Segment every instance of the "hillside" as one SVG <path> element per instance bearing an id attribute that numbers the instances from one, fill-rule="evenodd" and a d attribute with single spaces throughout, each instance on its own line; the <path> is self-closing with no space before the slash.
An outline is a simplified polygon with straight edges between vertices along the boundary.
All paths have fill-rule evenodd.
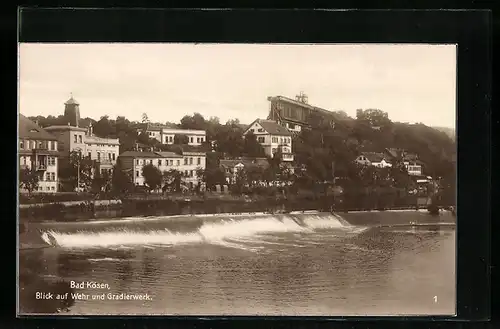
<path id="1" fill-rule="evenodd" d="M 433 128 L 439 131 L 443 132 L 449 136 L 452 140 L 455 140 L 456 136 L 456 133 L 454 128 L 446 127 L 433 126 L 432 128 Z"/>

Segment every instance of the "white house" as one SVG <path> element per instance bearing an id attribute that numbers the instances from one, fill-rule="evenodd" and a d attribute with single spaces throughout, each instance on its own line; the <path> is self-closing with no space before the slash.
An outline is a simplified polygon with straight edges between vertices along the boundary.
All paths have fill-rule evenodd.
<path id="1" fill-rule="evenodd" d="M 144 131 L 150 138 L 158 140 L 161 144 L 174 144 L 175 135 L 187 136 L 187 144 L 193 146 L 198 146 L 203 144 L 206 140 L 206 131 L 202 130 L 184 129 L 173 128 L 165 125 L 157 125 L 148 123 L 142 128 L 138 129 L 138 133 Z"/>
<path id="2" fill-rule="evenodd" d="M 39 177 L 38 188 L 36 192 L 54 193 L 58 191 L 58 173 L 59 157 L 57 137 L 52 135 L 24 116 L 19 113 L 19 147 L 18 151 L 19 157 L 19 165 L 20 169 L 29 169 L 37 173 Z"/>
<path id="3" fill-rule="evenodd" d="M 374 167 L 383 168 L 392 167 L 392 165 L 390 161 L 386 160 L 386 158 L 383 153 L 371 152 L 362 152 L 355 160 L 355 162 L 361 165 L 374 166 Z"/>
<path id="4" fill-rule="evenodd" d="M 183 173 L 183 181 L 192 188 L 201 182 L 196 173 L 197 169 L 206 169 L 206 154 L 202 152 L 182 152 L 182 154 L 178 154 L 173 152 L 151 152 L 127 151 L 119 155 L 120 161 L 120 165 L 122 169 L 132 174 L 133 183 L 136 185 L 144 185 L 145 183 L 142 173 L 143 166 L 150 164 L 155 166 L 162 172 L 168 171 L 172 169 Z"/>
<path id="5" fill-rule="evenodd" d="M 258 119 L 249 125 L 243 135 L 245 136 L 251 132 L 255 135 L 257 140 L 262 146 L 266 155 L 273 157 L 279 151 L 281 151 L 282 161 L 294 161 L 294 156 L 292 152 L 292 132 L 276 122 L 271 120 L 266 120 Z"/>

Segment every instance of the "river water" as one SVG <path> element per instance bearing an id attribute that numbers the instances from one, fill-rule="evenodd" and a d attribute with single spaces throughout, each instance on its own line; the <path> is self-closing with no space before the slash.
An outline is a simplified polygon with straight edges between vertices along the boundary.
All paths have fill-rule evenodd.
<path id="1" fill-rule="evenodd" d="M 85 294 L 89 298 L 69 302 L 62 315 L 301 315 L 340 316 L 363 315 L 455 315 L 455 227 L 451 216 L 441 215 L 433 225 L 406 225 L 430 222 L 415 211 L 398 214 L 399 225 L 370 225 L 375 220 L 360 225 L 360 216 L 336 215 L 320 213 L 302 213 L 282 215 L 263 214 L 172 216 L 107 220 L 79 223 L 39 224 L 35 229 L 40 235 L 39 247 L 20 250 L 20 283 L 19 304 L 20 314 L 50 313 L 61 307 L 56 305 L 59 301 L 38 299 L 36 292 L 55 293 L 55 282 L 94 282 L 102 285 L 104 289 L 93 289 L 91 283 L 82 289 L 60 289 L 56 291 Z M 147 300 L 124 300 L 122 293 Z M 382 217 L 395 215 L 379 213 L 377 222 L 383 222 Z"/>

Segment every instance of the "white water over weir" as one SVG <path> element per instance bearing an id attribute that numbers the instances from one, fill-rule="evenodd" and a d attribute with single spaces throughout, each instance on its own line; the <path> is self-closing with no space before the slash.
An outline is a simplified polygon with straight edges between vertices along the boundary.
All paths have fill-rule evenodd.
<path id="1" fill-rule="evenodd" d="M 261 214 L 221 214 L 210 217 L 206 215 L 154 217 L 80 223 L 76 224 L 72 227 L 65 225 L 53 227 L 42 232 L 42 239 L 49 245 L 64 248 L 110 248 L 124 246 L 152 246 L 206 243 L 224 245 L 229 245 L 234 239 L 250 237 L 257 237 L 261 234 L 266 234 L 294 232 L 307 234 L 320 230 L 329 229 L 347 231 L 358 231 L 362 228 L 351 225 L 338 215 L 326 213 Z M 195 224 L 183 229 L 179 227 L 188 224 Z"/>

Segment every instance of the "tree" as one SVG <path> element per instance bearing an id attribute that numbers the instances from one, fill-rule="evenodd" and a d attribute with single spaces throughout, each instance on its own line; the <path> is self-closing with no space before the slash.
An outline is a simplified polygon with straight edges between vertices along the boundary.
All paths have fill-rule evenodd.
<path id="1" fill-rule="evenodd" d="M 19 175 L 19 187 L 28 191 L 29 194 L 38 189 L 40 177 L 37 173 L 36 171 L 26 168 L 24 168 L 20 170 Z"/>
<path id="2" fill-rule="evenodd" d="M 182 129 L 190 129 L 201 130 L 205 130 L 207 125 L 205 120 L 203 116 L 199 113 L 194 113 L 192 116 L 186 115 L 181 119 L 181 123 L 180 125 Z"/>
<path id="3" fill-rule="evenodd" d="M 111 178 L 111 187 L 114 194 L 119 195 L 126 195 L 134 190 L 134 186 L 131 175 L 123 171 L 119 163 L 113 167 L 113 172 Z"/>
<path id="4" fill-rule="evenodd" d="M 233 188 L 233 192 L 237 194 L 242 194 L 244 191 L 247 184 L 247 176 L 245 168 L 240 168 L 236 170 L 235 175 L 235 179 L 234 183 L 232 187 Z"/>
<path id="5" fill-rule="evenodd" d="M 107 170 L 102 172 L 102 174 L 100 170 L 96 170 L 93 177 L 91 185 L 93 193 L 99 193 L 103 191 L 108 193 L 111 189 L 112 179 L 112 177 Z"/>
<path id="6" fill-rule="evenodd" d="M 182 179 L 184 175 L 183 173 L 177 170 L 173 169 L 171 169 L 171 170 L 163 172 L 163 179 L 164 185 L 162 189 L 165 193 L 168 190 L 173 191 L 178 193 L 182 192 L 183 188 L 185 189 L 186 187 Z"/>
<path id="7" fill-rule="evenodd" d="M 196 174 L 199 179 L 205 183 L 207 189 L 211 189 L 215 188 L 216 185 L 221 184 L 225 184 L 225 175 L 223 171 L 218 167 L 208 167 L 204 169 L 203 168 L 199 168 L 196 170 Z"/>
<path id="8" fill-rule="evenodd" d="M 184 145 L 189 143 L 189 139 L 187 135 L 177 134 L 175 135 L 174 136 L 174 144 L 180 145 Z"/>
<path id="9" fill-rule="evenodd" d="M 156 190 L 161 187 L 163 178 L 161 171 L 156 167 L 152 164 L 146 164 L 142 169 L 142 174 L 144 178 L 145 183 L 148 187 L 150 191 L 155 190 Z"/>
<path id="10" fill-rule="evenodd" d="M 72 151 L 69 156 L 69 160 L 65 163 L 60 163 L 59 176 L 60 178 L 70 190 L 75 190 L 77 187 L 85 189 L 83 190 L 88 190 L 92 184 L 92 178 L 94 170 L 94 162 L 87 157 L 83 157 L 80 152 L 76 151 Z M 78 186 L 78 182 L 81 184 Z"/>
<path id="11" fill-rule="evenodd" d="M 359 121 L 366 122 L 371 126 L 384 127 L 390 125 L 391 123 L 387 112 L 382 111 L 378 109 L 368 109 L 366 110 L 358 109 L 356 113 L 356 119 Z"/>
<path id="12" fill-rule="evenodd" d="M 250 132 L 244 136 L 243 148 L 242 152 L 244 156 L 251 157 L 264 157 L 265 155 L 264 149 L 262 147 L 260 143 L 258 143 L 256 135 L 251 132 Z"/>

